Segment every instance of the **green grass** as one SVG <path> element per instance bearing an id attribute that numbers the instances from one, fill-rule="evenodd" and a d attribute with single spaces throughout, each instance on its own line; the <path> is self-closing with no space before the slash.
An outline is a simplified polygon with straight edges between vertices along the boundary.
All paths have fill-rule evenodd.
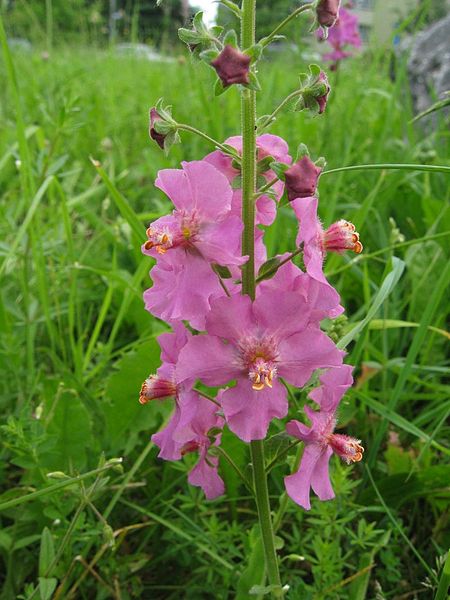
<path id="1" fill-rule="evenodd" d="M 235 89 L 214 100 L 211 71 L 185 60 L 172 64 L 154 64 L 88 49 L 55 50 L 47 62 L 37 53 L 12 55 L 16 78 L 8 61 L 0 63 L 1 80 L 0 203 L 0 327 L 2 332 L 0 350 L 2 436 L 0 478 L 0 543 L 2 598 L 156 598 L 236 598 L 247 598 L 247 582 L 260 583 L 261 551 L 257 541 L 255 505 L 231 468 L 223 464 L 228 496 L 206 503 L 199 491 L 186 485 L 187 464 L 161 463 L 148 440 L 170 414 L 167 402 L 141 407 L 137 401 L 141 381 L 159 365 L 159 352 L 154 337 L 166 327 L 143 310 L 142 293 L 149 284 L 150 261 L 139 252 L 147 223 L 168 210 L 168 201 L 152 186 L 158 170 L 197 158 L 212 150 L 203 140 L 186 133 L 167 158 L 148 138 L 147 110 L 161 95 L 172 104 L 176 120 L 202 128 L 219 141 L 239 131 L 239 101 Z M 341 412 L 340 425 L 365 441 L 366 459 L 353 468 L 333 462 L 335 502 L 314 502 L 310 514 L 280 497 L 286 466 L 275 466 L 269 482 L 283 551 L 282 580 L 291 586 L 290 599 L 335 599 L 394 598 L 430 586 L 421 597 L 431 598 L 447 576 L 439 570 L 449 546 L 449 400 L 445 288 L 448 283 L 449 210 L 448 173 L 423 169 L 423 165 L 448 167 L 448 132 L 441 112 L 433 124 L 413 123 L 404 67 L 398 63 L 395 81 L 388 79 L 389 59 L 378 53 L 349 61 L 340 72 L 325 117 L 312 119 L 303 114 L 282 113 L 271 131 L 287 139 L 294 155 L 300 141 L 307 144 L 313 157 L 326 156 L 329 170 L 357 164 L 420 164 L 422 169 L 336 171 L 320 178 L 321 215 L 325 224 L 342 217 L 355 222 L 365 248 L 361 256 L 330 257 L 326 265 L 330 279 L 340 292 L 351 325 L 367 320 L 348 348 L 348 362 L 356 365 L 359 378 Z M 293 54 L 260 66 L 264 96 L 258 99 L 259 114 L 267 114 L 297 85 L 298 57 Z M 283 207 L 276 225 L 266 235 L 270 255 L 292 248 L 297 225 L 291 211 Z M 224 446 L 244 473 L 248 471 L 248 448 L 225 433 Z M 108 458 L 123 456 L 123 474 L 104 464 L 103 454 Z M 74 479 L 55 483 L 46 475 L 56 470 Z M 403 260 L 405 270 L 397 282 L 390 271 Z M 340 337 L 352 329 L 346 322 L 332 332 Z M 269 460 L 278 451 L 275 437 L 268 447 Z M 384 298 L 370 314 L 375 298 Z M 94 470 L 88 478 L 76 476 Z"/>

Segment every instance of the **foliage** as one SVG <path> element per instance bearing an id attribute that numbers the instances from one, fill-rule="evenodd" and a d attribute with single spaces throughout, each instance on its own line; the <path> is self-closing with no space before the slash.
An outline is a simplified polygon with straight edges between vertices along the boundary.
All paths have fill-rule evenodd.
<path id="1" fill-rule="evenodd" d="M 5 5 L 4 16 L 8 33 L 12 37 L 25 38 L 35 43 L 48 42 L 49 35 L 59 43 L 83 39 L 87 42 L 103 44 L 110 39 L 113 33 L 116 40 L 137 42 L 138 41 L 149 42 L 158 45 L 177 42 L 177 31 L 194 12 L 192 8 L 185 9 L 182 0 L 166 0 L 161 6 L 157 6 L 153 0 L 116 0 L 112 3 L 108 0 L 22 0 L 9 0 Z"/>
<path id="2" fill-rule="evenodd" d="M 147 286 L 150 264 L 141 256 L 135 221 L 143 226 L 168 210 L 163 195 L 152 186 L 157 171 L 211 151 L 206 142 L 182 132 L 183 145 L 174 147 L 167 159 L 147 137 L 147 108 L 160 96 L 170 97 L 179 122 L 193 116 L 220 141 L 236 132 L 239 116 L 239 97 L 233 90 L 212 103 L 211 74 L 203 65 L 154 63 L 76 48 L 52 54 L 46 62 L 37 53 L 13 55 L 21 101 L 15 105 L 11 78 L 1 62 L 0 75 L 7 83 L 0 106 L 3 134 L 0 140 L 1 290 L 0 403 L 2 410 L 0 549 L 3 598 L 137 597 L 180 598 L 234 598 L 239 586 L 240 566 L 252 548 L 248 569 L 259 567 L 254 504 L 232 469 L 222 469 L 229 493 L 226 500 L 210 503 L 184 482 L 189 463 L 161 464 L 147 439 L 167 418 L 168 406 L 138 407 L 137 398 L 141 381 L 159 365 L 153 338 L 164 326 L 142 311 L 141 291 Z M 448 546 L 449 417 L 446 346 L 445 324 L 448 311 L 443 293 L 448 274 L 449 193 L 444 173 L 387 170 L 335 172 L 321 177 L 320 188 L 324 223 L 345 213 L 358 227 L 366 252 L 355 259 L 333 256 L 326 267 L 355 322 L 363 320 L 395 255 L 406 262 L 406 271 L 377 315 L 377 326 L 365 328 L 350 348 L 349 362 L 358 365 L 358 382 L 340 416 L 340 425 L 363 438 L 368 449 L 367 466 L 349 468 L 333 463 L 336 502 L 316 503 L 308 514 L 283 498 L 277 511 L 279 546 L 284 545 L 283 582 L 291 586 L 291 598 L 392 598 L 431 586 L 424 596 L 436 588 Z M 413 123 L 409 100 L 405 101 L 405 70 L 400 64 L 395 81 L 389 80 L 383 55 L 362 56 L 341 68 L 324 119 L 312 119 L 304 114 L 280 114 L 272 130 L 292 143 L 304 134 L 313 156 L 328 155 L 331 169 L 351 164 L 404 163 L 446 164 L 448 140 L 443 113 L 437 113 L 437 129 L 425 131 Z M 267 113 L 298 82 L 294 54 L 268 65 L 261 77 L 268 92 L 261 102 L 261 114 Z M 278 228 L 270 234 L 269 253 L 283 252 L 295 234 L 296 223 L 283 207 Z M 224 440 L 225 447 L 245 473 L 249 459 L 247 447 Z M 283 468 L 275 467 L 270 483 L 274 495 L 282 492 Z M 123 456 L 123 473 L 106 464 L 101 451 L 108 457 Z M 99 160 L 112 185 L 108 188 L 88 158 Z M 14 499 L 37 491 L 43 493 L 15 505 Z M 85 479 L 65 479 L 90 470 L 96 472 Z M 400 320 L 413 326 L 394 326 Z"/>

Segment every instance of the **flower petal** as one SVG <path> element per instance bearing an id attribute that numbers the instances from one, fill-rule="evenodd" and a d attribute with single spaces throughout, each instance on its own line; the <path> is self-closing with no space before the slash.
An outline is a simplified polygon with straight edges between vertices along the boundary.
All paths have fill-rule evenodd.
<path id="1" fill-rule="evenodd" d="M 203 452 L 200 457 L 198 462 L 190 472 L 188 476 L 188 481 L 191 485 L 201 487 L 203 490 L 207 499 L 213 499 L 221 495 L 225 492 L 225 488 L 224 483 L 217 471 L 218 467 L 218 457 L 208 455 L 207 462 L 205 452 Z"/>
<path id="2" fill-rule="evenodd" d="M 284 418 L 288 411 L 287 393 L 285 387 L 275 380 L 272 389 L 266 388 L 257 392 L 252 389 L 250 381 L 241 378 L 235 387 L 225 390 L 221 395 L 221 402 L 226 420 L 230 429 L 245 442 L 265 438 L 270 422 L 274 418 Z"/>
<path id="3" fill-rule="evenodd" d="M 200 379 L 205 385 L 214 386 L 218 386 L 226 384 L 240 375 L 240 369 L 235 364 L 235 352 L 234 347 L 221 341 L 218 337 L 207 335 L 199 335 L 192 337 L 181 351 L 176 369 L 176 375 L 177 381 L 195 380 Z"/>
<path id="4" fill-rule="evenodd" d="M 323 451 L 319 445 L 315 444 L 310 444 L 305 447 L 302 457 L 299 470 L 295 473 L 284 478 L 287 493 L 292 500 L 307 510 L 311 509 L 310 502 L 310 494 L 311 482 L 316 465 Z"/>
<path id="5" fill-rule="evenodd" d="M 278 371 L 279 375 L 285 378 L 288 382 L 297 387 L 303 387 L 307 382 L 315 370 L 319 368 L 336 367 L 341 365 L 344 353 L 338 349 L 329 337 L 319 330 L 311 326 L 305 330 L 279 342 L 278 348 L 279 352 L 279 362 Z"/>
<path id="6" fill-rule="evenodd" d="M 237 294 L 231 297 L 224 297 L 211 301 L 211 309 L 206 319 L 206 330 L 212 335 L 224 338 L 230 341 L 238 341 L 248 331 L 254 327 L 251 299 L 246 295 Z"/>
<path id="7" fill-rule="evenodd" d="M 214 220 L 227 213 L 231 209 L 232 190 L 227 178 L 211 164 L 204 160 L 202 161 L 183 162 L 182 165 L 187 177 L 190 190 L 193 200 L 193 204 L 199 214 L 214 221 Z"/>
<path id="8" fill-rule="evenodd" d="M 329 460 L 334 451 L 329 447 L 326 448 L 319 457 L 313 470 L 310 482 L 313 490 L 321 501 L 329 500 L 335 497 L 331 484 L 329 476 Z"/>

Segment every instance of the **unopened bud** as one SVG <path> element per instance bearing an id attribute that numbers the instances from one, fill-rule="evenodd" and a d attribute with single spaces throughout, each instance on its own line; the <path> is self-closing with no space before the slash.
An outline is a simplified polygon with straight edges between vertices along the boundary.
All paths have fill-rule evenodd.
<path id="1" fill-rule="evenodd" d="M 230 45 L 226 45 L 217 58 L 210 63 L 216 71 L 224 87 L 227 87 L 233 84 L 240 84 L 247 85 L 250 83 L 249 76 L 249 68 L 251 60 L 251 57 L 243 53 L 239 50 Z"/>
<path id="2" fill-rule="evenodd" d="M 313 197 L 316 193 L 318 179 L 321 173 L 322 169 L 316 165 L 306 154 L 284 173 L 286 189 L 289 201 L 299 198 Z"/>
<path id="3" fill-rule="evenodd" d="M 319 0 L 316 6 L 316 10 L 317 20 L 320 26 L 331 28 L 334 25 L 339 16 L 340 0 Z"/>

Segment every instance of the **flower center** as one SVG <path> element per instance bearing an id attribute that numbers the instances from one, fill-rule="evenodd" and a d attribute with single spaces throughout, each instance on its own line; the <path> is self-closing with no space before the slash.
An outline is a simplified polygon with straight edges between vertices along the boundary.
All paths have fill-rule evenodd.
<path id="1" fill-rule="evenodd" d="M 345 220 L 341 220 L 332 224 L 322 235 L 322 248 L 324 252 L 330 251 L 340 253 L 346 250 L 351 250 L 358 254 L 362 252 L 363 246 L 359 239 L 359 234 L 353 224 Z"/>
<path id="2" fill-rule="evenodd" d="M 337 454 L 348 464 L 361 461 L 363 457 L 364 449 L 361 445 L 361 441 L 346 435 L 340 434 L 332 434 L 329 438 L 328 442 L 335 453 Z"/>
<path id="3" fill-rule="evenodd" d="M 195 452 L 199 449 L 201 445 L 198 441 L 194 440 L 188 441 L 190 442 L 185 443 L 181 449 L 181 455 L 183 456 L 189 453 Z"/>
<path id="4" fill-rule="evenodd" d="M 259 391 L 267 387 L 272 388 L 274 379 L 277 375 L 277 364 L 278 354 L 277 345 L 271 337 L 260 339 L 253 337 L 245 337 L 239 342 L 240 358 L 243 369 L 247 371 L 254 390 Z"/>
<path id="5" fill-rule="evenodd" d="M 156 399 L 161 399 L 176 396 L 177 392 L 177 387 L 175 383 L 168 380 L 162 379 L 156 375 L 150 375 L 144 382 L 141 387 L 139 401 L 141 404 L 145 404 L 150 401 Z"/>
<path id="6" fill-rule="evenodd" d="M 257 391 L 263 390 L 265 386 L 272 388 L 273 386 L 273 380 L 277 373 L 277 369 L 273 362 L 274 361 L 267 360 L 261 356 L 256 356 L 249 368 L 249 377 L 252 384 L 252 388 Z"/>
<path id="7" fill-rule="evenodd" d="M 165 254 L 169 248 L 173 247 L 173 236 L 171 232 L 166 228 L 159 229 L 154 227 L 149 227 L 146 232 L 147 237 L 148 239 L 144 246 L 147 251 L 153 248 L 160 254 Z"/>

